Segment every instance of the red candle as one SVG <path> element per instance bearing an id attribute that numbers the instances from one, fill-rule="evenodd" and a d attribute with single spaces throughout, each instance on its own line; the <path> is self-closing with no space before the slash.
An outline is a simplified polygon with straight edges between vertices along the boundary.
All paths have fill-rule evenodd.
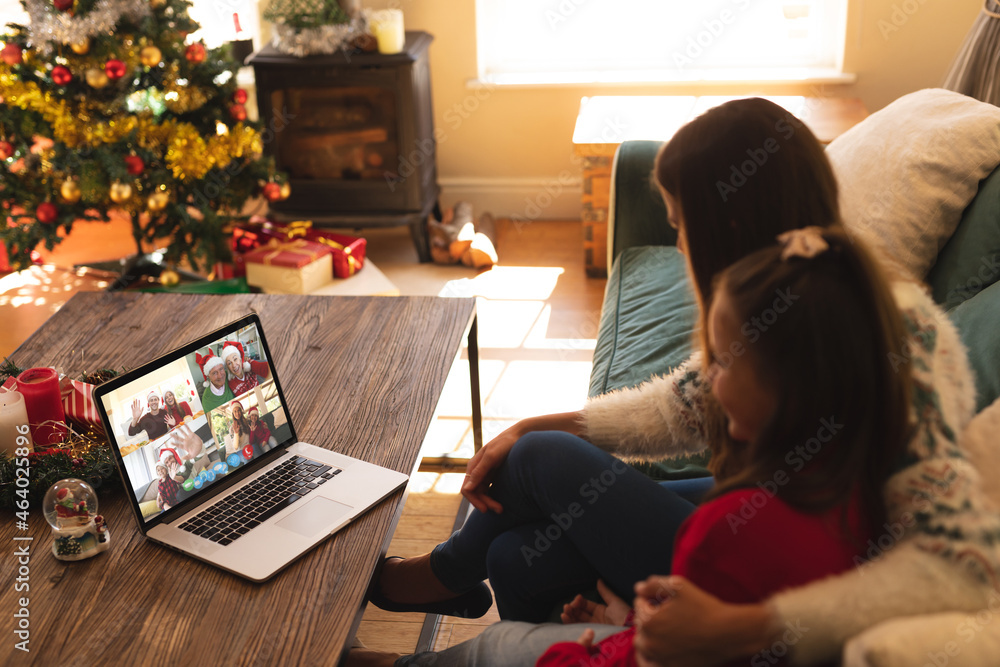
<path id="1" fill-rule="evenodd" d="M 33 442 L 36 447 L 46 448 L 62 443 L 67 431 L 61 397 L 58 374 L 51 368 L 34 368 L 23 371 L 17 378 L 17 389 L 24 397 Z"/>

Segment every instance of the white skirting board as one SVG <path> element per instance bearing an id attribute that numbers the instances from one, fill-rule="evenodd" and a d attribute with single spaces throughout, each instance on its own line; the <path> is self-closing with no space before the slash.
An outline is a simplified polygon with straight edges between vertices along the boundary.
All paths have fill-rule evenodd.
<path id="1" fill-rule="evenodd" d="M 507 218 L 526 221 L 545 220 L 581 220 L 581 209 L 582 179 L 577 175 L 560 174 L 547 178 L 509 178 L 439 177 L 439 183 L 442 189 L 441 204 L 443 209 L 451 208 L 457 201 L 466 201 L 472 204 L 474 217 L 488 211 L 496 218 Z"/>

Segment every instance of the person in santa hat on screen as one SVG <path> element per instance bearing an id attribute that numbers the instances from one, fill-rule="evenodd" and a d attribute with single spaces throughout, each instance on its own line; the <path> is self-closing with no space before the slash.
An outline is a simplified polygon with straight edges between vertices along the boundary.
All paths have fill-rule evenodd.
<path id="1" fill-rule="evenodd" d="M 252 406 L 248 411 L 247 415 L 249 423 L 250 430 L 249 434 L 250 444 L 255 447 L 259 447 L 265 452 L 277 445 L 276 440 L 272 435 L 269 428 L 264 421 L 260 420 L 258 406 Z"/>
<path id="2" fill-rule="evenodd" d="M 226 365 L 229 375 L 228 385 L 235 396 L 241 396 L 259 384 L 258 376 L 266 379 L 270 374 L 269 365 L 265 362 L 247 359 L 243 345 L 237 341 L 228 341 L 224 343 L 221 356 Z"/>
<path id="3" fill-rule="evenodd" d="M 226 373 L 224 363 L 222 359 L 209 350 L 208 354 L 204 356 L 196 353 L 196 360 L 202 371 L 205 381 L 205 389 L 201 398 L 203 410 L 206 414 L 210 411 L 222 405 L 226 405 L 234 399 L 234 394 L 226 382 Z"/>
<path id="4" fill-rule="evenodd" d="M 132 419 L 128 429 L 128 434 L 132 436 L 136 435 L 141 431 L 145 430 L 149 440 L 154 440 L 168 433 L 169 427 L 165 419 L 165 414 L 160 408 L 160 399 L 154 390 L 147 395 L 149 412 L 144 415 L 139 399 L 135 399 L 132 405 Z"/>

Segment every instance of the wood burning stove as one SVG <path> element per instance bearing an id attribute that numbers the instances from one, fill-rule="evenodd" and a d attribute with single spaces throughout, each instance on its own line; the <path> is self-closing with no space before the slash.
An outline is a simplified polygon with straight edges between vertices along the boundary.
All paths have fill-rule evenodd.
<path id="1" fill-rule="evenodd" d="M 301 58 L 282 54 L 269 45 L 251 56 L 248 63 L 254 67 L 260 118 L 264 125 L 265 151 L 276 159 L 277 167 L 289 174 L 292 189 L 289 199 L 270 204 L 272 216 L 280 220 L 311 219 L 316 225 L 331 227 L 363 227 L 409 225 L 420 261 L 430 261 L 426 220 L 431 215 L 440 216 L 428 49 L 433 38 L 425 32 L 407 32 L 404 50 L 398 54 L 339 53 Z"/>

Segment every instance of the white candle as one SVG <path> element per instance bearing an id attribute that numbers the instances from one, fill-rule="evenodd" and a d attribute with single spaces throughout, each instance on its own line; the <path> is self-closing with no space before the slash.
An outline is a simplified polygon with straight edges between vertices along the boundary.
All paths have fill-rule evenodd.
<path id="1" fill-rule="evenodd" d="M 394 54 L 403 51 L 405 40 L 405 35 L 402 9 L 385 9 L 371 12 L 369 19 L 372 33 L 377 41 L 379 52 L 383 54 Z"/>
<path id="2" fill-rule="evenodd" d="M 25 402 L 22 394 L 16 391 L 0 392 L 0 451 L 6 452 L 12 459 L 15 455 L 15 450 L 19 447 L 27 447 L 29 451 L 33 450 Z"/>

